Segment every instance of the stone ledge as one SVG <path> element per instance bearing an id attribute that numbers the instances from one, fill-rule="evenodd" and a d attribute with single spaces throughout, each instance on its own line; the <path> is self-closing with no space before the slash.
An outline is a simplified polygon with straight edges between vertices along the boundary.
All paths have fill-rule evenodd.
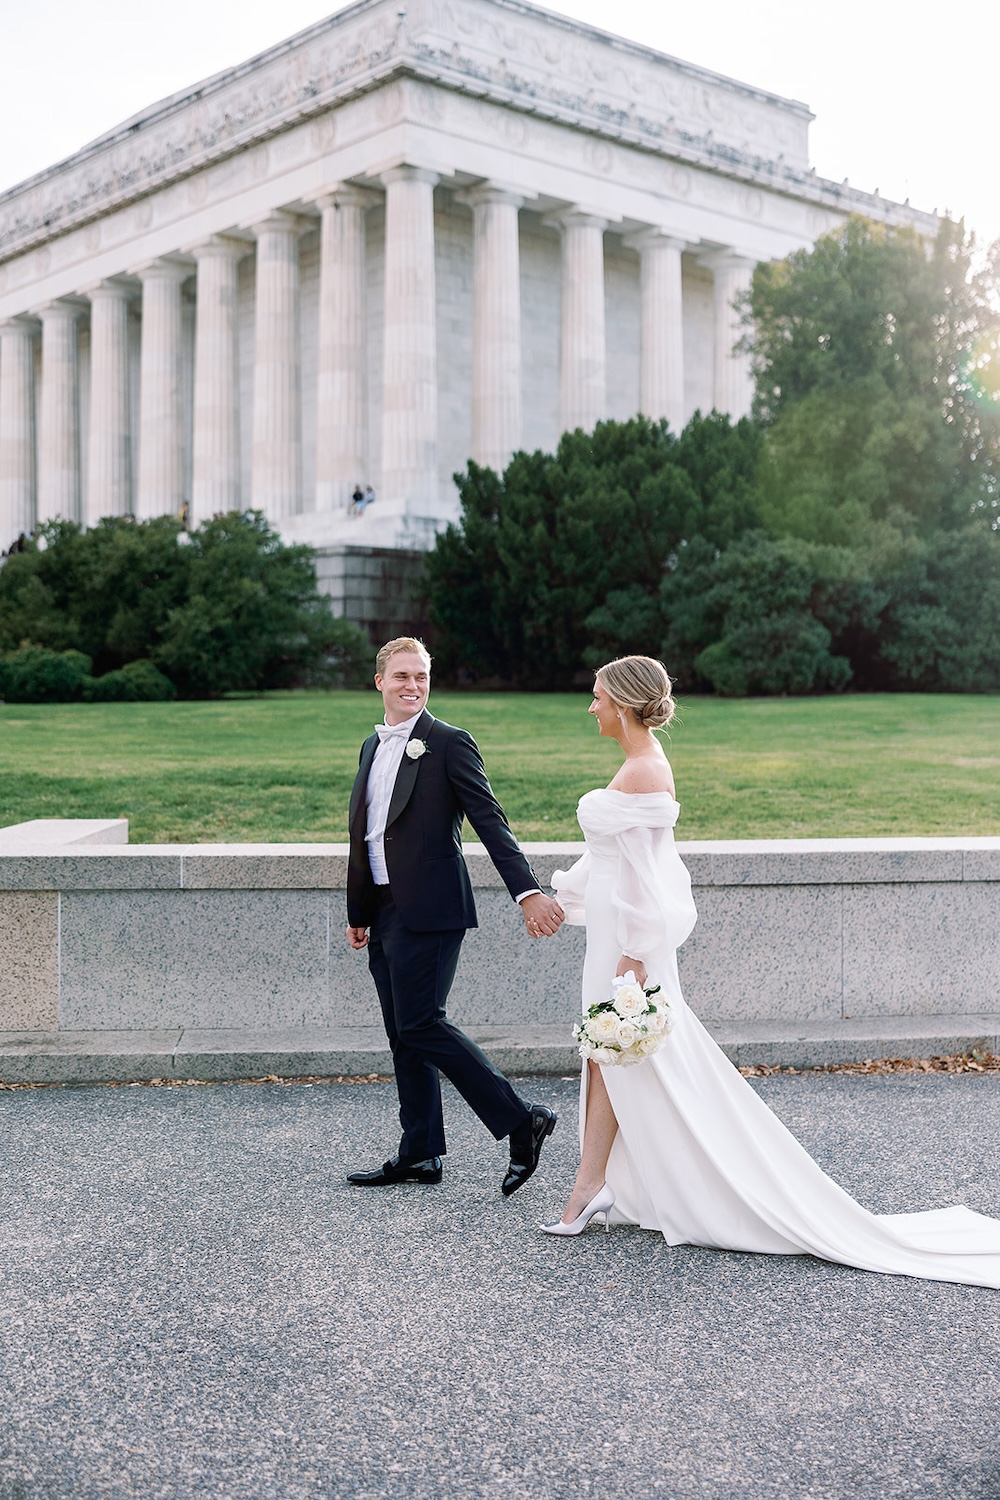
<path id="1" fill-rule="evenodd" d="M 287 1077 L 389 1074 L 393 1068 L 383 1033 L 377 1028 L 307 1027 L 266 1031 L 249 1029 L 77 1032 L 0 1032 L 0 1081 L 7 1083 L 85 1083 L 147 1081 L 156 1077 L 221 1081 L 274 1075 Z M 967 1015 L 881 1018 L 834 1022 L 713 1022 L 708 1029 L 734 1064 L 807 1067 L 889 1056 L 926 1057 L 973 1051 L 1000 1053 L 1000 1013 Z M 565 1026 L 527 1028 L 514 1032 L 498 1028 L 470 1027 L 469 1032 L 503 1071 L 513 1075 L 533 1074 L 571 1076 L 579 1070 L 579 1058 Z"/>
<path id="2" fill-rule="evenodd" d="M 136 845 L 99 843 L 7 842 L 5 830 L 0 830 L 0 890 L 134 890 L 138 889 L 343 890 L 346 880 L 348 845 L 340 843 L 265 844 Z M 702 841 L 679 842 L 677 848 L 697 887 L 716 887 L 945 884 L 1000 881 L 1000 837 L 961 838 Z M 570 866 L 585 849 L 581 842 L 523 844 L 543 884 L 550 884 L 553 870 Z M 503 883 L 481 844 L 463 845 L 475 888 L 500 889 Z"/>
<path id="3" fill-rule="evenodd" d="M 0 828 L 0 853 L 24 851 L 40 848 L 51 849 L 82 846 L 102 846 L 102 852 L 107 852 L 107 846 L 124 846 L 128 844 L 128 819 L 54 819 L 36 819 Z"/>

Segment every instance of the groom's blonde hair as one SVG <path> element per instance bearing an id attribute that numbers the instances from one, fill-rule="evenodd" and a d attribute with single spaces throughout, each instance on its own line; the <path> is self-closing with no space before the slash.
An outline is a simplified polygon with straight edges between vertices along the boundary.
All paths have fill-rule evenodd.
<path id="1" fill-rule="evenodd" d="M 429 671 L 432 659 L 423 642 L 417 638 L 409 637 L 401 637 L 391 640 L 381 647 L 376 658 L 376 675 L 384 675 L 388 663 L 393 656 L 402 652 L 418 654 L 422 656 Z"/>

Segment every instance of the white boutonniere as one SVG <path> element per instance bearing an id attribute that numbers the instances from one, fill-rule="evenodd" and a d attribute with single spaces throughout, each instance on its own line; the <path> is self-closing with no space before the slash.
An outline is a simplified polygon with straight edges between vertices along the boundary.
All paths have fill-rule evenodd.
<path id="1" fill-rule="evenodd" d="M 425 741 L 420 739 L 412 738 L 406 742 L 405 752 L 408 758 L 412 760 L 417 760 L 428 752 L 428 747 Z"/>

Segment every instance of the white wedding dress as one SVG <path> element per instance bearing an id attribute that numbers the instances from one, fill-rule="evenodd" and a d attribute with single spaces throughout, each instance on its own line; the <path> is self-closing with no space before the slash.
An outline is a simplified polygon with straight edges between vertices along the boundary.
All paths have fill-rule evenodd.
<path id="1" fill-rule="evenodd" d="M 569 871 L 556 871 L 552 881 L 569 922 L 587 925 L 587 945 L 583 979 L 583 1008 L 609 998 L 611 980 L 623 953 L 642 961 L 670 1001 L 674 1025 L 661 1049 L 635 1066 L 601 1068 L 619 1128 L 607 1167 L 607 1181 L 616 1194 L 612 1219 L 661 1232 L 668 1243 L 781 1254 L 804 1253 L 867 1270 L 1000 1288 L 1000 1222 L 960 1206 L 919 1213 L 876 1215 L 863 1208 L 825 1174 L 726 1058 L 681 997 L 675 953 L 696 922 L 689 875 L 674 847 L 673 830 L 680 806 L 668 793 L 630 794 L 600 788 L 581 797 L 578 814 L 588 849 Z M 585 1116 L 588 1069 L 584 1065 L 581 1090 L 581 1133 Z"/>

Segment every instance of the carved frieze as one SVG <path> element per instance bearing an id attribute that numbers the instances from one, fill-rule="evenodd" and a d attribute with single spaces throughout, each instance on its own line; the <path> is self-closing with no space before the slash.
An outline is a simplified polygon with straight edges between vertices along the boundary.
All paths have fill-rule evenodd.
<path id="1" fill-rule="evenodd" d="M 790 193 L 841 212 L 872 206 L 873 200 L 818 179 L 807 171 L 806 132 L 810 114 L 802 107 L 628 42 L 597 33 L 517 0 L 410 0 L 404 12 L 395 0 L 362 0 L 255 59 L 147 110 L 75 155 L 0 197 L 0 259 L 6 259 L 188 177 L 193 205 L 208 191 L 197 179 L 207 168 L 253 146 L 253 175 L 268 174 L 267 141 L 281 157 L 280 136 L 298 123 L 315 116 L 311 140 L 314 152 L 331 150 L 337 135 L 336 107 L 395 78 L 420 78 L 438 89 L 417 92 L 426 123 L 433 124 L 441 89 L 500 102 L 508 106 L 510 145 L 518 145 L 517 119 L 536 115 L 588 133 L 596 171 L 612 158 L 607 141 L 628 144 L 667 159 Z M 931 223 L 930 216 L 905 211 L 909 221 Z M 890 217 L 897 206 L 882 204 L 878 217 Z M 678 165 L 677 193 L 682 194 L 684 165 Z"/>

